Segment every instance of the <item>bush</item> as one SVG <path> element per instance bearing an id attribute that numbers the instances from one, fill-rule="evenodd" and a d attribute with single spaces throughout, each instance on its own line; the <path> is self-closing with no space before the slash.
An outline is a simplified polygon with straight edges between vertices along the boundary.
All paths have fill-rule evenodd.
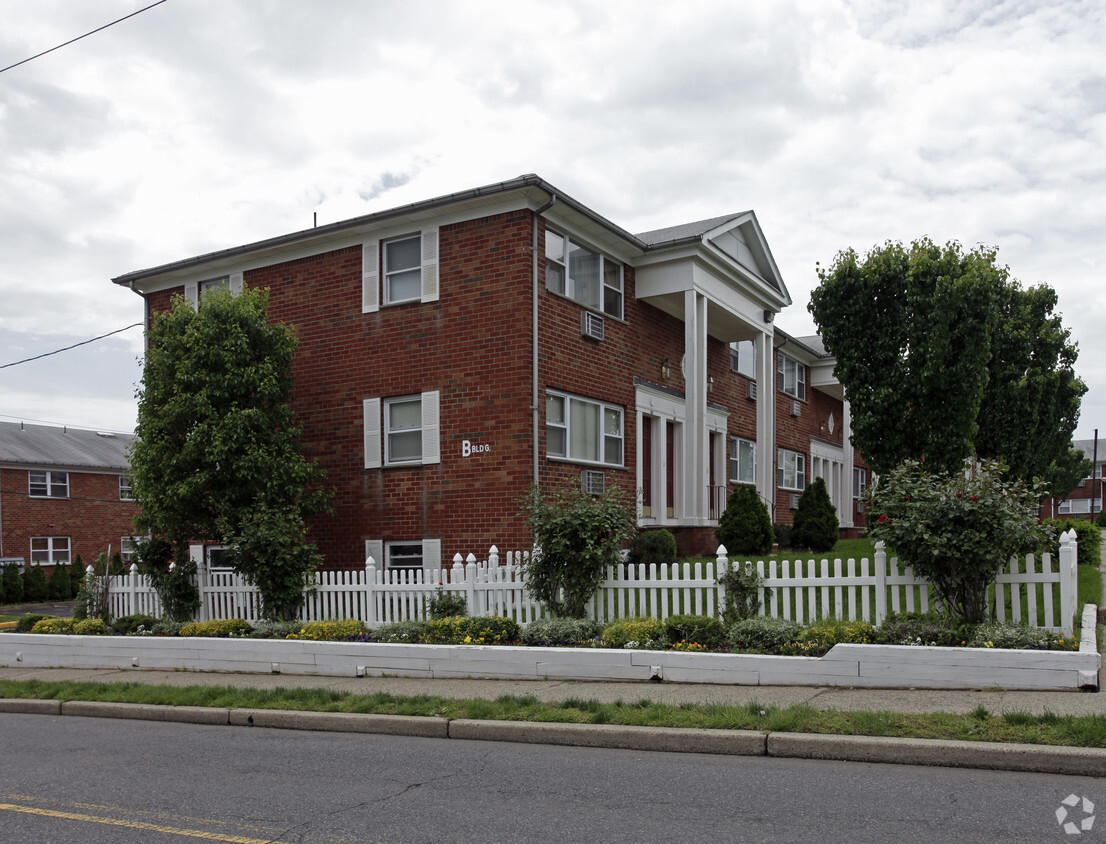
<path id="1" fill-rule="evenodd" d="M 230 619 L 228 620 L 215 620 L 203 622 L 194 622 L 182 625 L 177 635 L 184 637 L 222 637 L 245 636 L 252 632 L 250 623 L 242 619 Z"/>
<path id="2" fill-rule="evenodd" d="M 424 638 L 426 644 L 505 644 L 518 641 L 520 633 L 518 624 L 510 618 L 494 617 L 456 617 L 432 620 L 427 623 Z"/>
<path id="3" fill-rule="evenodd" d="M 58 634 L 70 634 L 74 632 L 73 628 L 76 620 L 68 618 L 47 617 L 36 622 L 31 629 L 31 633 Z"/>
<path id="4" fill-rule="evenodd" d="M 268 639 L 285 639 L 297 636 L 305 624 L 298 621 L 267 621 L 260 623 L 248 634 L 249 638 Z"/>
<path id="5" fill-rule="evenodd" d="M 1059 536 L 1069 530 L 1074 530 L 1076 534 L 1077 546 L 1077 560 L 1081 564 L 1099 565 L 1101 560 L 1101 528 L 1096 524 L 1088 519 L 1047 519 L 1045 524 L 1056 529 L 1055 540 L 1051 548 L 1054 558 L 1058 556 L 1059 546 Z"/>
<path id="6" fill-rule="evenodd" d="M 110 626 L 112 631 L 118 635 L 134 635 L 140 627 L 147 631 L 152 631 L 154 627 L 158 622 L 158 618 L 149 615 L 141 614 L 133 614 L 126 616 L 117 618 L 112 621 Z"/>
<path id="7" fill-rule="evenodd" d="M 155 624 L 152 629 L 152 635 L 157 636 L 175 636 L 180 635 L 181 630 L 189 623 L 185 622 L 177 622 L 166 619 L 162 619 Z"/>
<path id="8" fill-rule="evenodd" d="M 81 554 L 77 553 L 69 571 L 70 591 L 69 600 L 75 600 L 78 596 L 81 587 L 85 580 L 86 574 L 86 567 L 83 561 Z"/>
<path id="9" fill-rule="evenodd" d="M 446 618 L 468 616 L 467 600 L 464 594 L 453 592 L 447 592 L 440 586 L 434 596 L 428 601 L 428 611 L 431 620 Z"/>
<path id="10" fill-rule="evenodd" d="M 759 590 L 763 580 L 751 562 L 730 563 L 717 579 L 718 583 L 724 587 L 724 596 L 723 619 L 729 625 L 741 619 L 752 618 L 759 610 L 761 604 Z"/>
<path id="11" fill-rule="evenodd" d="M 997 623 L 986 623 L 976 626 L 967 642 L 967 647 L 980 648 L 1032 649 L 1041 650 L 1064 649 L 1076 650 L 1079 644 L 1073 637 L 1059 637 L 1050 631 L 1026 626 Z"/>
<path id="12" fill-rule="evenodd" d="M 810 549 L 815 552 L 826 552 L 833 548 L 839 537 L 838 516 L 823 479 L 817 476 L 806 487 L 800 497 L 798 508 L 795 514 L 791 540 L 794 546 Z"/>
<path id="13" fill-rule="evenodd" d="M 426 635 L 428 622 L 415 620 L 387 623 L 369 632 L 370 638 L 374 642 L 413 644 L 423 643 Z"/>
<path id="14" fill-rule="evenodd" d="M 24 601 L 28 603 L 38 603 L 46 600 L 48 596 L 48 585 L 45 573 L 39 564 L 35 564 L 25 570 L 23 575 Z"/>
<path id="15" fill-rule="evenodd" d="M 48 595 L 49 599 L 59 601 L 67 601 L 71 599 L 71 593 L 69 567 L 63 564 L 57 564 L 54 569 L 48 583 Z"/>
<path id="16" fill-rule="evenodd" d="M 784 619 L 764 616 L 765 617 L 753 617 L 734 622 L 730 627 L 727 634 L 727 644 L 732 651 L 776 651 L 787 643 L 796 640 L 804 628 L 796 622 Z"/>
<path id="17" fill-rule="evenodd" d="M 677 546 L 676 539 L 670 531 L 663 529 L 645 531 L 637 534 L 630 546 L 627 562 L 634 565 L 670 565 L 676 561 L 677 553 Z"/>
<path id="18" fill-rule="evenodd" d="M 32 614 L 21 617 L 16 623 L 15 631 L 23 633 L 30 632 L 36 623 L 41 620 L 51 618 L 51 616 L 40 614 Z"/>
<path id="19" fill-rule="evenodd" d="M 289 634 L 295 638 L 322 641 L 365 641 L 367 637 L 367 629 L 362 621 L 355 619 L 347 619 L 343 620 L 331 620 L 306 622 L 297 634 Z"/>
<path id="20" fill-rule="evenodd" d="M 548 647 L 565 646 L 569 647 L 582 645 L 598 638 L 603 631 L 598 623 L 589 619 L 563 618 L 551 617 L 541 619 L 533 622 L 521 631 L 520 637 L 522 644 L 530 646 L 544 646 Z"/>
<path id="21" fill-rule="evenodd" d="M 792 539 L 793 525 L 788 523 L 774 523 L 773 530 L 777 545 L 780 549 L 793 548 Z"/>
<path id="22" fill-rule="evenodd" d="M 690 643 L 696 643 L 710 650 L 716 650 L 723 646 L 725 638 L 725 632 L 722 622 L 718 619 L 710 616 L 696 615 L 675 615 L 666 619 L 664 623 L 665 634 L 669 643 L 674 646 L 681 642 Z"/>
<path id="23" fill-rule="evenodd" d="M 821 656 L 838 643 L 870 644 L 875 640 L 877 633 L 870 623 L 859 621 L 847 621 L 832 619 L 825 619 L 816 622 L 803 630 L 794 641 L 785 644 L 778 649 L 782 655 L 794 655 Z"/>
<path id="24" fill-rule="evenodd" d="M 651 649 L 655 650 L 664 649 L 667 645 L 664 626 L 659 620 L 651 617 L 632 617 L 615 621 L 604 628 L 600 643 L 606 647 L 615 648 Z"/>
<path id="25" fill-rule="evenodd" d="M 107 635 L 111 632 L 103 619 L 98 617 L 74 621 L 72 631 L 74 634 L 83 635 Z"/>
<path id="26" fill-rule="evenodd" d="M 719 524 L 715 532 L 718 542 L 725 547 L 728 553 L 737 555 L 758 554 L 767 554 L 771 552 L 774 539 L 771 522 L 766 505 L 752 486 L 738 484 L 730 494 L 726 508 L 719 520 Z"/>
<path id="27" fill-rule="evenodd" d="M 23 579 L 17 565 L 12 564 L 4 567 L 3 576 L 3 583 L 4 599 L 5 603 L 16 604 L 23 602 Z"/>
<path id="28" fill-rule="evenodd" d="M 931 611 L 927 613 L 914 613 L 892 614 L 886 618 L 877 633 L 876 642 L 884 644 L 903 645 L 917 645 L 955 647 L 963 645 L 971 636 L 971 628 L 965 625 L 957 624 L 947 616 Z"/>

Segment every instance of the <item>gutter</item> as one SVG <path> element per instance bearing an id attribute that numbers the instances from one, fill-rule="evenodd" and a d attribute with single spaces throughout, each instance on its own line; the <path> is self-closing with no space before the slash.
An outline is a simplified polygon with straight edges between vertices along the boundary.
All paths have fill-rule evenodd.
<path id="1" fill-rule="evenodd" d="M 539 428 L 540 424 L 539 368 L 539 297 L 540 293 L 539 278 L 538 219 L 557 202 L 557 194 L 549 192 L 549 201 L 534 212 L 532 218 L 532 271 L 533 277 L 532 300 L 532 438 L 533 464 L 533 483 L 536 489 L 539 484 L 540 476 Z"/>

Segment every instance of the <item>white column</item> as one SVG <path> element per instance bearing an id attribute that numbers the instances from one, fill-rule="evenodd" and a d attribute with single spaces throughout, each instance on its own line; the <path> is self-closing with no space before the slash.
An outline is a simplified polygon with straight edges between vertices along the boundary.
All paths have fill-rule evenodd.
<path id="1" fill-rule="evenodd" d="M 842 405 L 842 434 L 844 471 L 843 486 L 845 493 L 845 501 L 843 509 L 839 514 L 839 520 L 842 527 L 853 527 L 855 523 L 855 506 L 853 497 L 854 493 L 854 474 L 853 470 L 854 450 L 851 440 L 851 418 L 850 405 L 846 397 Z"/>
<path id="2" fill-rule="evenodd" d="M 692 289 L 685 292 L 685 381 L 686 421 L 684 435 L 683 463 L 685 524 L 704 524 L 708 517 L 707 490 L 709 452 L 706 427 L 707 368 L 706 363 L 706 321 L 707 303 L 705 298 Z"/>
<path id="3" fill-rule="evenodd" d="M 776 447 L 774 426 L 775 422 L 775 383 L 776 371 L 773 336 L 769 330 L 759 334 L 756 343 L 757 395 L 756 410 L 757 449 L 756 454 L 756 487 L 759 494 L 767 503 L 773 520 L 775 520 L 775 496 L 776 492 L 775 463 Z"/>

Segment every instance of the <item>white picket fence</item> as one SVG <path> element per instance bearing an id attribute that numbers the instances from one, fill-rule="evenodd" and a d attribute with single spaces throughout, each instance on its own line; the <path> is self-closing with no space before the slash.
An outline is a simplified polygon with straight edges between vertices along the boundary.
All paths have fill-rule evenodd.
<path id="1" fill-rule="evenodd" d="M 677 614 L 717 615 L 724 604 L 723 590 L 715 575 L 731 564 L 753 566 L 762 578 L 760 613 L 804 623 L 826 618 L 868 621 L 878 627 L 889 613 L 928 611 L 932 601 L 932 586 L 894 558 L 888 560 L 882 543 L 876 543 L 874 559 L 767 561 L 743 564 L 731 563 L 721 545 L 713 562 L 612 566 L 587 608 L 587 616 L 603 624 L 624 617 L 652 616 L 662 620 Z M 485 560 L 455 555 L 452 568 L 381 571 L 371 556 L 362 570 L 317 572 L 313 589 L 306 590 L 298 617 L 302 620 L 358 618 L 370 626 L 428 617 L 428 602 L 441 590 L 463 596 L 470 616 L 492 615 L 510 617 L 523 626 L 543 616 L 543 607 L 529 594 L 521 569 L 528 552 L 508 552 L 503 560 L 494 545 Z M 1061 536 L 1058 566 L 1054 568 L 1051 554 L 1012 559 L 991 590 L 994 617 L 1071 634 L 1076 611 L 1077 557 L 1075 534 L 1071 531 Z M 198 620 L 241 618 L 254 622 L 261 620 L 258 591 L 232 572 L 206 572 L 201 566 L 198 586 L 201 600 Z M 139 613 L 160 616 L 160 602 L 144 576 L 132 565 L 130 574 L 109 578 L 109 609 L 115 617 Z"/>

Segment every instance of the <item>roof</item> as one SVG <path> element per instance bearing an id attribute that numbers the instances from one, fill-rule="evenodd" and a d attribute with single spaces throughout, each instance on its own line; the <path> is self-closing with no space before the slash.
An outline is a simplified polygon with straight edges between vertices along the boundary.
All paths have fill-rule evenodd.
<path id="1" fill-rule="evenodd" d="M 117 472 L 129 470 L 130 466 L 126 452 L 134 439 L 133 435 L 7 422 L 0 422 L 0 465 L 24 465 L 38 467 L 59 467 Z"/>
<path id="2" fill-rule="evenodd" d="M 785 339 L 785 343 L 796 344 L 813 356 L 819 358 L 829 358 L 833 356 L 826 349 L 823 341 L 820 335 L 810 335 L 799 337 L 791 335 L 776 325 L 775 330 L 775 334 Z"/>
<path id="3" fill-rule="evenodd" d="M 654 230 L 636 234 L 637 238 L 649 246 L 654 247 L 661 245 L 671 245 L 678 242 L 689 241 L 701 239 L 707 233 L 733 220 L 743 216 L 750 212 L 741 212 L 689 223 Z"/>
<path id="4" fill-rule="evenodd" d="M 1073 440 L 1072 444 L 1074 449 L 1082 451 L 1087 459 L 1093 460 L 1095 456 L 1095 441 L 1092 439 L 1083 439 L 1079 440 Z M 1098 453 L 1097 455 L 1099 463 L 1106 462 L 1106 440 L 1100 440 L 1098 444 Z"/>

